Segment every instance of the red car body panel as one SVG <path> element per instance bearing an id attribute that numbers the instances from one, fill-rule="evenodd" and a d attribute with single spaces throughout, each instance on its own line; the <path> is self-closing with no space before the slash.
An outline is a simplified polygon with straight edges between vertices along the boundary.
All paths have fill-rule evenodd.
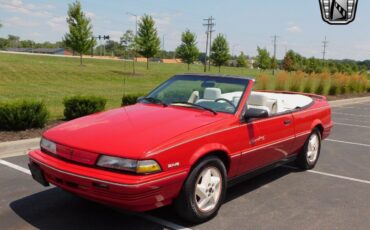
<path id="1" fill-rule="evenodd" d="M 239 107 L 235 114 L 218 113 L 216 116 L 208 111 L 176 106 L 164 107 L 160 105 L 138 104 L 85 117 L 71 121 L 46 131 L 42 136 L 58 144 L 58 158 L 40 150 L 34 150 L 29 153 L 30 162 L 37 165 L 44 172 L 47 181 L 69 191 L 92 200 L 137 211 L 144 211 L 170 204 L 178 195 L 193 165 L 206 154 L 217 154 L 222 157 L 227 165 L 228 179 L 232 179 L 244 174 L 295 155 L 302 147 L 313 128 L 318 127 L 322 133 L 322 138 L 327 138 L 333 125 L 331 119 L 331 110 L 324 97 L 309 95 L 314 99 L 313 103 L 305 108 L 297 109 L 295 111 L 248 122 L 241 121 L 243 106 Z M 101 154 L 109 155 L 133 159 L 154 159 L 160 164 L 162 171 L 158 173 L 147 175 L 135 175 L 102 169 L 95 166 L 96 161 Z M 253 86 L 252 82 L 248 86 L 240 104 L 244 105 Z M 68 155 L 68 149 L 72 149 L 78 154 Z"/>

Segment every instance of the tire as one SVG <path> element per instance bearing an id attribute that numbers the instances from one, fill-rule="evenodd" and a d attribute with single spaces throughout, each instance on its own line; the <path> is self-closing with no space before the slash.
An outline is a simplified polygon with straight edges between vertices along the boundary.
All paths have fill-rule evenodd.
<path id="1" fill-rule="evenodd" d="M 308 170 L 314 168 L 319 158 L 321 147 L 321 135 L 319 130 L 318 129 L 314 129 L 311 133 L 306 141 L 304 146 L 302 150 L 299 154 L 296 162 L 298 167 L 304 170 Z"/>
<path id="2" fill-rule="evenodd" d="M 222 204 L 225 196 L 227 179 L 226 178 L 226 169 L 224 163 L 217 157 L 211 156 L 203 159 L 196 165 L 190 173 L 184 184 L 179 196 L 177 198 L 173 204 L 178 215 L 187 221 L 194 223 L 202 223 L 216 216 L 218 211 Z M 217 178 L 219 178 L 219 183 L 217 183 Z M 211 179 L 204 179 L 209 177 Z"/>

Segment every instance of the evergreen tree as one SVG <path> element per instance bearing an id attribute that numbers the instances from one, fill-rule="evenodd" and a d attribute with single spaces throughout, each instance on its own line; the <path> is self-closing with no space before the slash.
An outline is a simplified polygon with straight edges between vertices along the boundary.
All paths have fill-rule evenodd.
<path id="1" fill-rule="evenodd" d="M 82 58 L 83 54 L 87 52 L 96 45 L 96 41 L 93 35 L 91 21 L 84 13 L 80 2 L 77 1 L 69 5 L 67 21 L 69 28 L 69 32 L 65 35 L 63 40 L 67 47 L 69 47 L 80 55 L 80 63 L 82 66 Z"/>
<path id="2" fill-rule="evenodd" d="M 199 50 L 196 45 L 196 35 L 188 30 L 186 30 L 186 31 L 182 33 L 182 44 L 176 48 L 176 54 L 180 59 L 181 57 L 182 61 L 188 64 L 188 71 L 190 68 L 190 64 L 194 63 L 198 58 L 200 53 Z"/>
<path id="3" fill-rule="evenodd" d="M 160 39 L 158 38 L 157 31 L 155 27 L 155 22 L 152 17 L 148 15 L 144 15 L 141 19 L 139 23 L 139 28 L 137 36 L 135 38 L 135 43 L 139 54 L 147 58 L 147 69 L 149 69 L 149 59 L 158 53 L 160 49 Z"/>
<path id="4" fill-rule="evenodd" d="M 210 57 L 212 61 L 215 65 L 219 67 L 219 71 L 220 73 L 221 66 L 226 64 L 230 57 L 229 51 L 229 47 L 228 43 L 226 39 L 223 35 L 219 34 L 218 34 L 216 38 L 214 40 L 212 44 Z"/>
<path id="5" fill-rule="evenodd" d="M 243 52 L 241 52 L 239 56 L 238 56 L 236 60 L 237 64 L 237 67 L 247 67 L 247 63 L 246 58 Z"/>

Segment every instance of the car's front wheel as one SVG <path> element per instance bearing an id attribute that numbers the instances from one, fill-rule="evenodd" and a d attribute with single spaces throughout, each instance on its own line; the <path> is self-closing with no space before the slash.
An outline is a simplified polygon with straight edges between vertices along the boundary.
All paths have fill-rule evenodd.
<path id="1" fill-rule="evenodd" d="M 320 154 L 321 146 L 321 137 L 320 132 L 318 129 L 314 129 L 307 139 L 305 144 L 302 150 L 298 156 L 297 163 L 297 164 L 300 168 L 305 169 L 305 170 L 314 168 L 318 160 Z"/>
<path id="2" fill-rule="evenodd" d="M 216 215 L 223 201 L 226 190 L 226 169 L 222 161 L 218 157 L 211 156 L 204 159 L 194 167 L 187 179 L 178 198 L 175 200 L 175 207 L 177 212 L 180 216 L 188 221 L 195 223 L 200 223 L 208 220 Z"/>

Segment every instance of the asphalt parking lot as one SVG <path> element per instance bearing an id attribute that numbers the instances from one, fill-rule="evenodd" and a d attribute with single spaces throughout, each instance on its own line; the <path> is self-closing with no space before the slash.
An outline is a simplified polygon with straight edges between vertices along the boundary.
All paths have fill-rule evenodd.
<path id="1" fill-rule="evenodd" d="M 229 189 L 226 200 L 217 217 L 208 222 L 198 225 L 188 225 L 175 216 L 171 206 L 142 214 L 124 212 L 91 202 L 74 196 L 55 187 L 44 188 L 32 180 L 27 170 L 21 168 L 27 168 L 27 157 L 23 155 L 1 159 L 0 170 L 0 229 L 137 229 L 265 229 L 370 229 L 370 101 L 356 104 L 341 106 L 333 108 L 333 120 L 335 124 L 332 135 L 323 144 L 320 158 L 317 167 L 312 171 L 303 172 L 291 167 L 283 167 L 279 168 L 237 185 Z"/>

